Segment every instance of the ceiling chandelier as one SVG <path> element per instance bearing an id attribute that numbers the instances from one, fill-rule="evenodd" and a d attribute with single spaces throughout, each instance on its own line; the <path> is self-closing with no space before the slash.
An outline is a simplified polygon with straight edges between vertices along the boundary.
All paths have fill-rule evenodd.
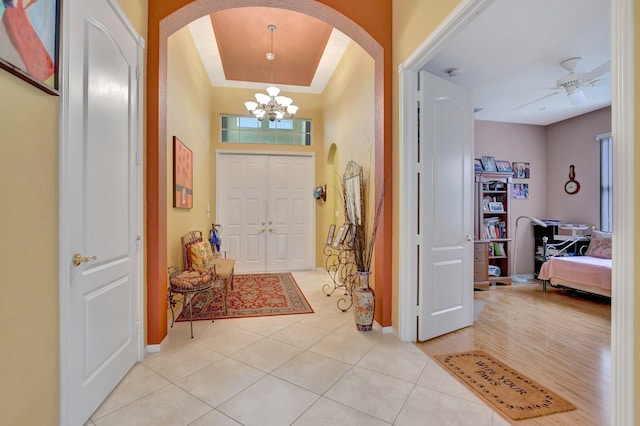
<path id="1" fill-rule="evenodd" d="M 298 110 L 298 106 L 292 104 L 293 99 L 283 96 L 279 96 L 280 89 L 274 86 L 273 79 L 273 63 L 275 56 L 273 46 L 273 34 L 277 27 L 272 24 L 267 26 L 271 34 L 271 50 L 266 55 L 267 60 L 271 61 L 270 70 L 271 73 L 270 78 L 271 86 L 267 87 L 267 94 L 261 93 L 256 93 L 255 96 L 257 102 L 251 101 L 244 102 L 248 111 L 261 121 L 266 117 L 271 121 L 280 121 L 283 117 L 292 118 Z"/>

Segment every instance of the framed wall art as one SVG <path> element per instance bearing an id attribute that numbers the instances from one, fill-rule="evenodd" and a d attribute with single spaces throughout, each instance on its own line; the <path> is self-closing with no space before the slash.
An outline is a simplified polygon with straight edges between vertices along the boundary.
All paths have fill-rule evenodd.
<path id="1" fill-rule="evenodd" d="M 173 178 L 174 176 L 173 206 L 177 208 L 185 208 L 189 209 L 193 207 L 193 156 L 192 151 L 175 136 L 173 138 Z"/>
<path id="2" fill-rule="evenodd" d="M 513 162 L 514 179 L 515 178 L 521 178 L 526 179 L 530 178 L 530 163 L 528 162 Z"/>
<path id="3" fill-rule="evenodd" d="M 529 184 L 525 183 L 514 183 L 513 186 L 513 198 L 516 199 L 528 199 L 529 197 Z"/>
<path id="4" fill-rule="evenodd" d="M 61 0 L 4 0 L 0 5 L 0 13 L 2 17 L 0 25 L 4 31 L 0 31 L 0 67 L 14 75 L 52 95 L 58 95 L 59 66 L 60 4 Z"/>

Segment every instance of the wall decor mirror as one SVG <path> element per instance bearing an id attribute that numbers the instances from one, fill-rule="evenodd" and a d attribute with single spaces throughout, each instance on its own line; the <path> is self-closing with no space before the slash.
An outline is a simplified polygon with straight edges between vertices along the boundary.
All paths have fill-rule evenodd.
<path id="1" fill-rule="evenodd" d="M 348 222 L 356 226 L 363 225 L 363 220 L 362 216 L 363 210 L 363 189 L 362 184 L 363 174 L 362 167 L 353 161 L 350 161 L 347 165 L 343 176 L 345 211 L 345 215 Z"/>

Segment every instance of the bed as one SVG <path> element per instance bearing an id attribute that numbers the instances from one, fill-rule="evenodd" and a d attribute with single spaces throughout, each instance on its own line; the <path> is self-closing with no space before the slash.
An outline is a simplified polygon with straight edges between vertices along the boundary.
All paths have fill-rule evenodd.
<path id="1" fill-rule="evenodd" d="M 593 230 L 589 244 L 583 256 L 564 256 L 562 251 L 557 256 L 545 256 L 546 261 L 541 268 L 538 278 L 543 280 L 543 291 L 546 291 L 547 283 L 554 287 L 568 288 L 604 296 L 611 297 L 611 272 L 612 268 L 611 253 L 611 233 Z"/>

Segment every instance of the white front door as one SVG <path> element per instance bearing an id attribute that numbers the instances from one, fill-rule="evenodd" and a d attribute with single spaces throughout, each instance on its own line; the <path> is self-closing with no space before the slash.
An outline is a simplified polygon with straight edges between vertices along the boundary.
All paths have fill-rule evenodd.
<path id="1" fill-rule="evenodd" d="M 217 154 L 216 201 L 216 220 L 223 227 L 222 246 L 237 261 L 235 270 L 239 273 L 312 269 L 314 265 L 315 223 L 315 201 L 312 196 L 315 174 L 315 158 L 311 156 L 222 153 Z"/>
<path id="2" fill-rule="evenodd" d="M 61 163 L 61 395 L 61 424 L 83 424 L 142 355 L 141 322 L 141 247 L 140 171 L 136 159 L 140 159 L 141 121 L 141 97 L 140 65 L 143 57 L 142 40 L 126 22 L 126 16 L 114 0 L 66 0 L 63 5 L 66 26 L 64 31 L 61 139 L 62 148 Z"/>
<path id="3" fill-rule="evenodd" d="M 217 154 L 216 222 L 222 225 L 223 230 L 220 236 L 222 240 L 222 250 L 227 250 L 229 256 L 236 260 L 235 272 L 265 272 L 266 246 L 266 195 L 268 190 L 267 181 L 267 157 L 262 155 L 222 155 Z"/>
<path id="4" fill-rule="evenodd" d="M 420 246 L 418 287 L 420 319 L 418 323 L 418 339 L 422 341 L 471 325 L 473 320 L 472 250 L 473 246 L 473 109 L 471 93 L 466 89 L 423 71 L 420 75 L 420 87 L 423 93 L 423 100 L 420 104 L 420 170 L 419 217 L 419 238 Z"/>

